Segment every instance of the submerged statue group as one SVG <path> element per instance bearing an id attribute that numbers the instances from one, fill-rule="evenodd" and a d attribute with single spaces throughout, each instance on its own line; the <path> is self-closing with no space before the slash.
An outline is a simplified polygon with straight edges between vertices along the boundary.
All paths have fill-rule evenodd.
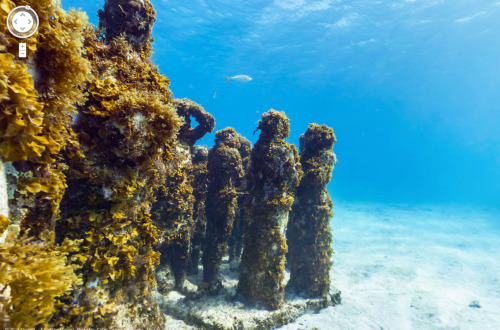
<path id="1" fill-rule="evenodd" d="M 231 127 L 216 131 L 214 147 L 197 146 L 196 142 L 215 127 L 215 119 L 199 105 L 187 99 L 173 99 L 168 81 L 151 62 L 151 33 L 156 14 L 150 1 L 108 0 L 99 12 L 99 29 L 92 27 L 81 12 L 64 10 L 52 0 L 39 0 L 31 6 L 40 16 L 40 29 L 32 38 L 26 60 L 16 58 L 19 40 L 13 38 L 3 26 L 0 35 L 0 164 L 0 256 L 0 324 L 5 327 L 134 327 L 161 328 L 164 320 L 152 295 L 153 291 L 165 292 L 174 289 L 191 296 L 216 294 L 221 287 L 221 264 L 227 254 L 232 268 L 239 271 L 237 298 L 248 304 L 275 310 L 283 306 L 286 290 L 305 297 L 323 297 L 329 293 L 332 244 L 330 225 L 333 205 L 326 188 L 336 161 L 332 148 L 336 140 L 332 129 L 324 125 L 310 124 L 306 132 L 300 136 L 300 150 L 285 141 L 290 131 L 289 120 L 283 112 L 270 110 L 262 115 L 258 125 L 259 137 L 254 146 Z M 204 281 L 193 291 L 186 288 L 187 275 L 198 271 L 201 260 Z M 11 0 L 0 0 L 0 21 L 16 6 Z M 175 279 L 173 288 L 158 278 L 160 270 Z M 290 271 L 290 278 L 285 289 L 284 282 L 286 264 Z M 191 118 L 196 118 L 197 126 L 192 128 Z"/>

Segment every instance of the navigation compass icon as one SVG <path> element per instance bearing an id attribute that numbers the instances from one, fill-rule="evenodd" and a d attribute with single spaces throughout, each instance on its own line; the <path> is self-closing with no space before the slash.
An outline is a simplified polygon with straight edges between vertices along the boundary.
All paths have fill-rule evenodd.
<path id="1" fill-rule="evenodd" d="M 38 28 L 39 22 L 38 16 L 34 10 L 29 6 L 18 6 L 12 10 L 9 14 L 7 18 L 7 26 L 11 34 L 18 38 L 27 38 L 31 36 L 35 33 Z"/>

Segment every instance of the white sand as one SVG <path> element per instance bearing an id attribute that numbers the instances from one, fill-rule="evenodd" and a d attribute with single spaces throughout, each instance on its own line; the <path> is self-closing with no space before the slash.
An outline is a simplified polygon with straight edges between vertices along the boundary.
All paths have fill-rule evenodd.
<path id="1" fill-rule="evenodd" d="M 333 226 L 334 236 L 335 264 L 331 273 L 332 283 L 342 291 L 342 305 L 325 309 L 318 314 L 304 316 L 282 329 L 309 329 L 315 327 L 322 329 L 500 329 L 500 212 L 450 207 L 408 208 L 379 205 L 348 205 L 336 203 Z M 481 308 L 468 307 L 473 300 L 479 302 Z"/>

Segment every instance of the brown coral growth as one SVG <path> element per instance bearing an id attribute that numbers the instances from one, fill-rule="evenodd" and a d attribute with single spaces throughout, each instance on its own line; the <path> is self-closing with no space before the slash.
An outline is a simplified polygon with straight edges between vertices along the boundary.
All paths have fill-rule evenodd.
<path id="1" fill-rule="evenodd" d="M 191 156 L 188 147 L 177 142 L 167 149 L 172 158 L 172 162 L 168 163 L 167 175 L 161 186 L 156 190 L 155 202 L 153 203 L 151 211 L 154 222 L 160 231 L 160 235 L 157 247 L 161 254 L 161 266 L 169 265 L 175 278 L 175 289 L 182 290 L 185 282 L 189 266 L 189 256 L 192 233 L 193 233 L 193 205 L 195 200 L 189 174 L 191 170 Z"/>
<path id="2" fill-rule="evenodd" d="M 81 279 L 75 273 L 76 265 L 72 264 L 73 259 L 70 255 L 78 249 L 75 242 L 67 240 L 62 245 L 53 245 L 50 237 L 45 238 L 42 234 L 42 240 L 38 241 L 33 238 L 21 237 L 17 240 L 10 235 L 5 243 L 0 244 L 0 324 L 1 328 L 40 327 L 50 327 L 57 325 L 50 321 L 59 308 L 57 299 L 81 283 Z"/>
<path id="3" fill-rule="evenodd" d="M 79 142 L 66 151 L 68 189 L 61 203 L 62 218 L 56 229 L 58 240 L 69 237 L 83 240 L 81 250 L 89 258 L 82 264 L 83 288 L 64 303 L 68 309 L 63 325 L 111 327 L 131 326 L 160 327 L 163 322 L 163 317 L 152 297 L 151 291 L 155 285 L 154 271 L 159 262 L 159 253 L 154 249 L 159 239 L 159 233 L 151 218 L 150 210 L 155 197 L 155 192 L 165 182 L 168 170 L 166 165 L 172 160 L 171 147 L 182 122 L 177 115 L 167 80 L 150 61 L 149 40 L 139 48 L 134 42 L 134 30 L 123 30 L 123 35 L 113 37 L 108 34 L 104 40 L 94 29 L 86 28 L 83 32 L 86 57 L 91 64 L 93 79 L 87 87 L 88 98 L 85 104 L 77 106 L 78 113 L 73 117 L 73 127 Z"/>
<path id="4" fill-rule="evenodd" d="M 77 143 L 71 127 L 72 117 L 75 113 L 75 104 L 81 104 L 85 99 L 84 89 L 90 78 L 90 64 L 83 56 L 84 49 L 82 31 L 86 24 L 86 15 L 76 11 L 65 12 L 59 4 L 49 0 L 42 0 L 30 5 L 39 14 L 40 24 L 38 31 L 30 40 L 26 59 L 16 59 L 19 41 L 11 36 L 3 24 L 0 33 L 0 64 L 2 68 L 0 77 L 0 158 L 4 161 L 16 161 L 8 178 L 10 185 L 16 187 L 10 202 L 13 213 L 10 218 L 18 225 L 22 217 L 25 221 L 22 224 L 24 230 L 29 231 L 32 236 L 39 236 L 44 229 L 53 229 L 55 222 L 59 216 L 59 205 L 66 187 L 63 172 L 65 167 L 58 154 L 69 146 Z M 4 21 L 9 11 L 15 7 L 14 3 L 8 0 L 1 0 L 0 19 Z M 38 78 L 35 82 L 31 75 L 33 71 Z"/>

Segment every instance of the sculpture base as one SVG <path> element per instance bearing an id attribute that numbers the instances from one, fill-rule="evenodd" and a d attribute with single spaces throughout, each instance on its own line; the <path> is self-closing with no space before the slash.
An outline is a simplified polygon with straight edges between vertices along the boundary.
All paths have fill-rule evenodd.
<path id="1" fill-rule="evenodd" d="M 224 277 L 221 288 L 217 295 L 207 295 L 190 299 L 175 291 L 172 291 L 166 295 L 155 292 L 154 295 L 160 307 L 167 316 L 167 327 L 177 324 L 176 328 L 180 329 L 178 320 L 182 320 L 185 324 L 196 328 L 217 329 L 251 329 L 274 328 L 293 322 L 302 315 L 309 313 L 316 313 L 324 308 L 341 303 L 341 294 L 339 290 L 333 288 L 327 297 L 311 299 L 304 298 L 287 293 L 285 297 L 286 301 L 285 305 L 277 310 L 268 310 L 247 306 L 234 298 L 237 284 L 237 273 L 230 271 L 228 264 L 223 264 L 221 271 Z M 196 284 L 201 282 L 202 274 L 188 278 L 190 282 Z M 287 281 L 289 277 L 287 273 L 284 280 Z"/>

